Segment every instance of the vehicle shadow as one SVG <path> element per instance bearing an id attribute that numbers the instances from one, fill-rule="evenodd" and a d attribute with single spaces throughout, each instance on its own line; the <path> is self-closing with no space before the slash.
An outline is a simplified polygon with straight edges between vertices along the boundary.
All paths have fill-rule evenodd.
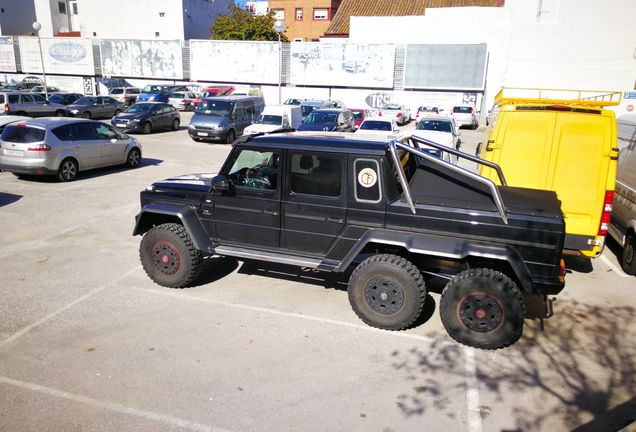
<path id="1" fill-rule="evenodd" d="M 623 249 L 621 245 L 612 237 L 609 234 L 606 238 L 606 246 L 616 257 L 619 263 L 621 262 L 623 254 Z"/>
<path id="2" fill-rule="evenodd" d="M 636 336 L 632 321 L 635 309 L 627 306 L 605 307 L 568 300 L 556 308 L 560 309 L 544 327 L 527 322 L 522 338 L 512 347 L 496 351 L 473 350 L 476 360 L 476 373 L 480 390 L 485 396 L 481 401 L 506 401 L 506 404 L 484 405 L 477 407 L 484 424 L 491 414 L 502 427 L 496 430 L 521 432 L 551 430 L 604 431 L 618 431 L 636 420 L 636 344 L 632 342 Z M 393 369 L 401 374 L 404 380 L 404 392 L 396 396 L 396 403 L 405 417 L 423 416 L 432 411 L 439 411 L 451 417 L 455 416 L 449 397 L 468 390 L 466 375 L 466 348 L 447 339 L 436 338 L 429 344 L 392 352 L 390 361 Z"/>
<path id="3" fill-rule="evenodd" d="M 224 278 L 234 272 L 238 266 L 238 262 L 235 258 L 214 256 L 212 257 L 205 257 L 203 261 L 202 270 L 200 276 L 191 284 L 184 288 L 192 288 L 212 283 Z"/>
<path id="4" fill-rule="evenodd" d="M 563 258 L 565 262 L 566 270 L 567 273 L 573 273 L 571 272 L 582 273 L 591 273 L 593 270 L 593 261 L 592 259 L 580 256 L 564 255 Z"/>
<path id="5" fill-rule="evenodd" d="M 8 205 L 18 201 L 19 200 L 24 196 L 21 195 L 17 195 L 9 193 L 1 192 L 0 193 L 0 207 Z"/>
<path id="6" fill-rule="evenodd" d="M 258 275 L 266 277 L 309 284 L 321 286 L 325 288 L 346 291 L 349 279 L 353 270 L 353 267 L 348 268 L 345 272 L 339 273 L 322 271 L 310 268 L 274 263 L 245 260 L 239 269 L 239 274 L 254 275 Z"/>
<path id="7" fill-rule="evenodd" d="M 119 165 L 115 166 L 112 166 L 94 169 L 80 172 L 77 177 L 72 183 L 80 182 L 86 180 L 111 174 L 129 171 L 132 169 L 124 165 Z M 19 178 L 25 180 L 42 183 L 61 183 L 55 176 L 53 176 L 20 175 Z M 164 161 L 159 159 L 149 158 L 144 157 L 141 161 L 139 167 L 133 169 L 141 169 L 145 167 L 160 165 Z"/>

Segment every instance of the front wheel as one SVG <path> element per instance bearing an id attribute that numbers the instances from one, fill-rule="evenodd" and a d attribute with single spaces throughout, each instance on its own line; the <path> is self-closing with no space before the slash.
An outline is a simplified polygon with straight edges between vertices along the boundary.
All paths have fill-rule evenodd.
<path id="1" fill-rule="evenodd" d="M 232 129 L 229 130 L 226 137 L 226 143 L 230 144 L 233 143 L 234 140 L 236 136 L 234 130 Z"/>
<path id="2" fill-rule="evenodd" d="M 420 272 L 413 264 L 400 256 L 389 254 L 380 254 L 367 258 L 355 269 L 350 278 L 348 288 L 349 301 L 354 311 L 362 321 L 371 326 L 387 330 L 403 330 L 409 328 L 421 315 L 426 294 L 426 288 Z"/>
<path id="3" fill-rule="evenodd" d="M 140 149 L 134 148 L 129 151 L 129 152 L 126 159 L 126 165 L 131 168 L 136 168 L 140 165 L 141 159 L 141 154 L 139 150 Z"/>
<path id="4" fill-rule="evenodd" d="M 194 247 L 192 240 L 183 226 L 175 223 L 167 223 L 154 227 L 146 232 L 140 244 L 140 259 L 143 267 L 148 276 L 156 283 L 162 286 L 174 288 L 181 288 L 187 286 L 196 279 L 202 269 L 202 253 Z"/>
<path id="5" fill-rule="evenodd" d="M 180 125 L 180 120 L 176 118 L 175 118 L 172 123 L 172 129 L 173 131 L 177 131 L 179 129 Z"/>
<path id="6" fill-rule="evenodd" d="M 636 275 L 636 236 L 631 233 L 627 235 L 621 259 L 621 267 L 627 274 L 632 275 Z"/>
<path id="7" fill-rule="evenodd" d="M 144 123 L 142 131 L 143 134 L 150 134 L 152 131 L 152 126 L 150 122 L 145 122 L 147 123 Z"/>
<path id="8" fill-rule="evenodd" d="M 522 335 L 525 306 L 522 294 L 514 282 L 508 277 L 500 272 L 485 268 L 472 268 L 458 274 L 449 281 L 442 293 L 440 305 L 440 314 L 442 322 L 449 335 L 458 342 L 465 345 L 481 349 L 497 349 L 509 346 L 516 342 Z"/>

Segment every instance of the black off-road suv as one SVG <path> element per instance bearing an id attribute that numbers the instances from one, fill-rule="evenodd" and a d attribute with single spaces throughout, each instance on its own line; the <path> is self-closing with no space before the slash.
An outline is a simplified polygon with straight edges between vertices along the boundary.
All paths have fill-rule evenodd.
<path id="1" fill-rule="evenodd" d="M 243 138 L 236 141 L 218 176 L 199 174 L 172 178 L 155 183 L 141 193 L 141 211 L 137 216 L 133 235 L 144 235 L 140 247 L 140 259 L 150 279 L 163 286 L 181 288 L 193 282 L 200 272 L 204 256 L 216 255 L 289 264 L 341 273 L 353 266 L 348 288 L 350 302 L 357 315 L 368 325 L 389 330 L 401 330 L 413 325 L 421 314 L 426 294 L 423 273 L 449 279 L 440 299 L 440 316 L 449 335 L 462 344 L 492 350 L 510 345 L 521 337 L 525 311 L 524 294 L 544 296 L 560 292 L 564 286 L 564 267 L 561 257 L 564 238 L 564 218 L 555 192 L 508 187 L 498 166 L 453 149 L 414 137 L 403 141 L 379 142 L 330 134 L 283 133 Z M 490 166 L 499 172 L 502 186 L 440 158 L 432 148 Z"/>

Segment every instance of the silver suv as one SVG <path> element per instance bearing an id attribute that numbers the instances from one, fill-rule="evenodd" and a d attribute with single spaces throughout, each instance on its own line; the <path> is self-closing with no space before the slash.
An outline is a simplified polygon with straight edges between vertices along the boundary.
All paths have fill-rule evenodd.
<path id="1" fill-rule="evenodd" d="M 34 117 L 53 116 L 62 117 L 68 113 L 67 109 L 65 105 L 49 102 L 42 95 L 23 92 L 0 92 L 0 107 L 2 107 L 2 114 L 8 114 Z"/>
<path id="2" fill-rule="evenodd" d="M 17 174 L 54 175 L 61 181 L 73 181 L 80 171 L 106 166 L 124 164 L 132 168 L 139 167 L 141 160 L 141 145 L 134 137 L 130 137 L 118 129 L 98 121 L 66 118 L 43 118 L 10 124 L 5 127 L 0 138 L 0 169 Z"/>

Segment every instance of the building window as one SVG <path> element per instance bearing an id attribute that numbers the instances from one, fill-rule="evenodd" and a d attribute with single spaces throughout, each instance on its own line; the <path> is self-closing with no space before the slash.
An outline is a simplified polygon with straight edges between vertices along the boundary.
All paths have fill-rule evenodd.
<path id="1" fill-rule="evenodd" d="M 96 32 L 92 32 L 93 37 L 96 37 L 97 35 L 97 33 Z"/>
<path id="2" fill-rule="evenodd" d="M 58 2 L 59 12 L 61 14 L 65 14 L 67 13 L 66 6 L 66 2 L 60 2 L 62 1 Z"/>
<path id="3" fill-rule="evenodd" d="M 298 21 L 302 21 L 303 19 L 303 9 L 301 8 L 296 8 L 295 11 L 295 20 Z"/>
<path id="4" fill-rule="evenodd" d="M 329 20 L 330 18 L 330 10 L 327 8 L 314 8 L 313 13 L 313 19 L 316 20 Z"/>
<path id="5" fill-rule="evenodd" d="M 284 21 L 285 19 L 285 10 L 283 9 L 272 9 L 274 12 L 274 17 L 275 21 Z"/>
<path id="6" fill-rule="evenodd" d="M 160 36 L 160 32 L 155 32 L 155 36 L 158 37 Z"/>
<path id="7" fill-rule="evenodd" d="M 159 12 L 159 16 L 162 17 L 164 17 L 165 16 L 165 12 Z"/>

